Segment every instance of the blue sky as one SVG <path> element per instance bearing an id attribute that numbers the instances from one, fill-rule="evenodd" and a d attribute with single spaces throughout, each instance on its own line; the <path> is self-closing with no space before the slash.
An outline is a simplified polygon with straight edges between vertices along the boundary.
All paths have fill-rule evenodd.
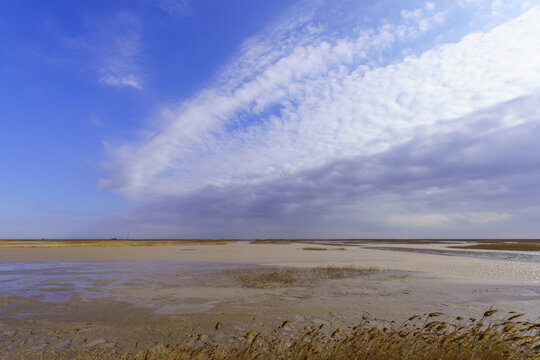
<path id="1" fill-rule="evenodd" d="M 32 1 L 4 2 L 0 14 L 0 237 L 122 237 L 128 232 L 135 237 L 539 237 L 540 153 L 538 144 L 540 89 L 540 6 L 534 1 L 469 0 L 453 1 L 363 1 L 139 0 L 135 1 Z"/>

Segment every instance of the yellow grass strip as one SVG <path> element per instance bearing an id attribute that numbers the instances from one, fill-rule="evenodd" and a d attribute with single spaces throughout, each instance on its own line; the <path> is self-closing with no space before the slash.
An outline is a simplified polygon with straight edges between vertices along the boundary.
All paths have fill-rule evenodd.
<path id="1" fill-rule="evenodd" d="M 290 244 L 293 242 L 289 240 L 279 240 L 265 239 L 261 239 L 259 240 L 255 240 L 250 242 L 250 244 Z"/>
<path id="2" fill-rule="evenodd" d="M 183 245 L 224 245 L 236 242 L 236 240 L 192 240 L 175 239 L 171 240 L 51 240 L 29 241 L 0 241 L 0 248 L 12 248 L 16 247 L 21 248 L 46 248 L 69 247 L 110 247 L 133 246 L 160 246 Z"/>

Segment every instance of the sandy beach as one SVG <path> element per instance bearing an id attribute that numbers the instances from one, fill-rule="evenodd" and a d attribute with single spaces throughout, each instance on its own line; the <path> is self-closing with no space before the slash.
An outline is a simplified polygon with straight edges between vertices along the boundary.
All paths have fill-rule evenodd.
<path id="1" fill-rule="evenodd" d="M 12 247 L 2 248 L 0 254 L 0 351 L 7 360 L 25 354 L 30 358 L 39 354 L 61 354 L 67 358 L 83 349 L 103 348 L 128 349 L 133 347 L 135 341 L 146 344 L 184 334 L 193 333 L 222 338 L 255 329 L 263 334 L 269 333 L 285 320 L 290 321 L 287 331 L 294 332 L 310 326 L 326 324 L 330 327 L 348 328 L 361 320 L 364 315 L 383 321 L 402 321 L 413 315 L 439 311 L 451 316 L 478 316 L 491 307 L 503 313 L 510 311 L 524 312 L 532 322 L 540 315 L 540 255 L 533 252 L 509 252 L 478 250 L 448 249 L 448 244 L 395 244 L 327 242 L 279 244 L 255 244 L 239 241 L 222 245 L 189 244 L 185 245 L 155 246 L 29 248 Z M 316 268 L 321 266 L 350 267 L 370 269 L 365 273 L 337 278 L 311 278 L 307 281 L 284 286 L 250 287 L 235 281 L 236 277 L 249 275 L 261 269 Z M 218 334 L 214 328 L 217 321 L 223 325 Z M 303 250 L 307 247 L 327 250 Z"/>

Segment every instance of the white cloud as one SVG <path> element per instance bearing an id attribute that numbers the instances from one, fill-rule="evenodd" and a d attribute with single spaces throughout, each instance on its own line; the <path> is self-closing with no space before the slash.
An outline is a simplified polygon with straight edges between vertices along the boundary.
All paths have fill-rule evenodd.
<path id="1" fill-rule="evenodd" d="M 141 90 L 142 89 L 142 85 L 141 81 L 137 75 L 133 74 L 128 74 L 123 76 L 105 75 L 100 77 L 99 81 L 104 84 L 113 86 L 122 87 L 126 86 L 128 87 L 132 87 L 136 89 Z"/>
<path id="2" fill-rule="evenodd" d="M 490 2 L 490 0 L 460 0 L 458 3 L 458 5 L 462 7 L 477 6 L 485 5 L 485 4 Z"/>
<path id="3" fill-rule="evenodd" d="M 336 159 L 323 166 L 250 184 L 237 182 L 221 186 L 207 186 L 191 193 L 157 198 L 111 222 L 100 225 L 99 230 L 129 227 L 141 236 L 244 237 L 286 236 L 291 237 L 442 237 L 536 237 L 540 227 L 537 221 L 540 211 L 535 201 L 540 195 L 540 160 L 537 155 L 540 132 L 540 91 L 531 94 L 486 108 L 460 118 L 442 121 L 436 132 L 429 128 L 419 129 L 410 141 L 379 154 Z M 520 119 L 515 125 L 509 125 L 507 119 Z"/>
<path id="4" fill-rule="evenodd" d="M 491 15 L 498 17 L 502 17 L 506 16 L 509 12 L 513 12 L 516 7 L 520 11 L 524 11 L 538 5 L 537 1 L 531 0 L 493 0 L 490 5 Z"/>
<path id="5" fill-rule="evenodd" d="M 444 229 L 445 228 L 456 226 L 485 225 L 504 222 L 511 217 L 510 214 L 493 212 L 466 212 L 464 213 L 453 213 L 447 214 L 443 213 L 411 214 L 401 214 L 387 217 L 389 224 L 407 228 L 414 228 L 419 227 Z"/>
<path id="6" fill-rule="evenodd" d="M 116 148 L 108 177 L 101 182 L 102 186 L 109 186 L 133 198 L 143 198 L 184 194 L 208 185 L 255 183 L 321 165 L 333 160 L 352 156 L 376 154 L 407 141 L 423 125 L 437 131 L 440 120 L 463 116 L 473 111 L 526 94 L 537 88 L 540 80 L 540 38 L 530 35 L 540 32 L 540 9 L 535 9 L 486 33 L 470 34 L 457 43 L 444 45 L 386 66 L 370 65 L 371 58 L 393 46 L 399 39 L 398 33 L 404 25 L 418 32 L 422 31 L 421 21 L 432 18 L 430 14 L 402 24 L 386 24 L 375 30 L 362 30 L 356 38 L 319 38 L 309 35 L 311 42 L 302 39 L 294 42 L 298 44 L 268 63 L 262 58 L 264 66 L 252 70 L 258 58 L 242 58 L 237 74 L 248 80 L 239 83 L 234 76 L 217 87 L 206 89 L 177 108 L 164 111 L 160 127 L 151 131 L 149 137 L 141 143 Z M 445 128 L 452 125 L 444 121 Z"/>

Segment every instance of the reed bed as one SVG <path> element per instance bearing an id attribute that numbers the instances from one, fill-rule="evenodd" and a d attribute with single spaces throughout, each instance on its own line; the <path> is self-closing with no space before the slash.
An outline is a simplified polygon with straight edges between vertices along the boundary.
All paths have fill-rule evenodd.
<path id="1" fill-rule="evenodd" d="M 375 267 L 337 266 L 320 266 L 311 268 L 289 268 L 285 267 L 228 269 L 220 272 L 220 279 L 225 278 L 230 279 L 234 285 L 249 288 L 266 288 L 287 287 L 312 285 L 324 280 L 338 279 L 369 275 L 379 270 Z"/>
<path id="2" fill-rule="evenodd" d="M 82 352 L 76 357 L 80 360 L 97 359 L 169 360 L 192 359 L 237 360 L 257 359 L 326 360 L 332 359 L 385 360 L 429 360 L 433 359 L 456 360 L 540 359 L 540 323 L 521 320 L 525 315 L 511 312 L 498 320 L 491 320 L 497 310 L 487 310 L 480 319 L 464 319 L 460 317 L 450 320 L 442 313 L 436 312 L 419 316 L 415 315 L 400 325 L 396 325 L 392 322 L 372 322 L 366 315 L 361 322 L 355 326 L 346 329 L 330 328 L 323 325 L 313 328 L 307 328 L 290 336 L 290 327 L 294 325 L 287 321 L 275 329 L 269 337 L 253 331 L 219 340 L 221 323 L 218 323 L 210 336 L 191 334 L 177 342 L 159 343 L 143 349 L 137 340 L 132 351 L 122 352 L 94 350 Z"/>

